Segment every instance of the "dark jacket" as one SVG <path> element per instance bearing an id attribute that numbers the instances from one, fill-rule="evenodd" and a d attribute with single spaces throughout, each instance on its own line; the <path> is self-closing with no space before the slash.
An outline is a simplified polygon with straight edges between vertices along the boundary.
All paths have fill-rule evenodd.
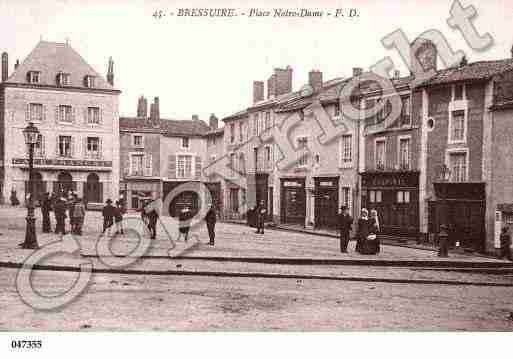
<path id="1" fill-rule="evenodd" d="M 342 232 L 347 232 L 351 231 L 353 222 L 353 218 L 348 214 L 347 215 L 343 214 L 339 214 L 338 224 L 339 226 L 339 230 Z"/>
<path id="2" fill-rule="evenodd" d="M 211 208 L 207 213 L 205 219 L 206 223 L 209 224 L 215 224 L 217 219 L 216 212 L 214 208 Z"/>
<path id="3" fill-rule="evenodd" d="M 41 210 L 44 212 L 50 212 L 52 209 L 52 202 L 50 198 L 49 197 L 45 197 L 42 201 L 41 206 Z"/>
<path id="4" fill-rule="evenodd" d="M 511 244 L 511 238 L 509 234 L 507 233 L 501 233 L 500 238 L 500 242 L 501 248 L 509 248 Z"/>
<path id="5" fill-rule="evenodd" d="M 66 206 L 64 202 L 62 201 L 57 201 L 54 207 L 54 211 L 55 217 L 59 219 L 59 218 L 62 219 L 66 218 Z"/>
<path id="6" fill-rule="evenodd" d="M 371 225 L 372 225 L 369 219 L 365 219 L 361 218 L 358 221 L 358 232 L 357 237 L 361 240 L 365 240 L 370 233 L 371 231 Z"/>
<path id="7" fill-rule="evenodd" d="M 102 211 L 102 214 L 105 219 L 112 219 L 114 216 L 114 208 L 112 205 L 108 204 L 106 205 L 105 205 Z"/>

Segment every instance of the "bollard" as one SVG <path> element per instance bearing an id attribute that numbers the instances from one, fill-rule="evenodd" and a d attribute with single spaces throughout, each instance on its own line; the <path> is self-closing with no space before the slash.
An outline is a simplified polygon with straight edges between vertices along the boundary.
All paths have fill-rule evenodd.
<path id="1" fill-rule="evenodd" d="M 438 255 L 440 257 L 448 257 L 448 239 L 447 226 L 443 224 L 440 227 L 440 231 L 438 235 L 439 246 Z"/>

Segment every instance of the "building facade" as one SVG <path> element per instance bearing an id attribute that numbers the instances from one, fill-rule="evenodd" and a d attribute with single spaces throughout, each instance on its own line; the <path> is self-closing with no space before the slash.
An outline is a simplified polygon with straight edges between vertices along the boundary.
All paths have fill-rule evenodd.
<path id="1" fill-rule="evenodd" d="M 91 206 L 102 203 L 106 198 L 115 198 L 119 192 L 119 122 L 118 107 L 120 91 L 114 88 L 113 61 L 109 60 L 107 81 L 85 62 L 81 56 L 68 44 L 41 41 L 21 64 L 17 65 L 13 73 L 2 79 L 0 122 L 2 170 L 2 195 L 5 201 L 10 197 L 12 191 L 16 191 L 18 198 L 22 203 L 28 190 L 28 151 L 24 142 L 23 129 L 31 122 L 40 130 L 40 137 L 35 147 L 34 174 L 35 198 L 39 197 L 43 192 L 65 193 L 71 190 L 76 192 Z M 7 54 L 2 64 L 4 74 L 8 73 Z"/>

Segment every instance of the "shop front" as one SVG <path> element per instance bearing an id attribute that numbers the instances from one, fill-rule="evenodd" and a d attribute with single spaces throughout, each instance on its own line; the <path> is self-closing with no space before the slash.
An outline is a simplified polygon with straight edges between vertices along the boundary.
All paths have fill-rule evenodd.
<path id="1" fill-rule="evenodd" d="M 419 231 L 419 172 L 413 171 L 404 171 L 391 172 L 377 171 L 375 172 L 366 172 L 361 174 L 362 183 L 361 200 L 361 207 L 370 210 L 374 209 L 377 210 L 380 223 L 380 229 L 382 233 L 397 235 L 418 235 Z"/>
<path id="2" fill-rule="evenodd" d="M 339 211 L 339 177 L 319 177 L 314 179 L 314 187 L 315 225 L 316 228 L 337 228 L 337 219 Z"/>
<path id="3" fill-rule="evenodd" d="M 306 201 L 305 178 L 281 178 L 281 194 L 280 198 L 281 206 L 281 222 L 287 224 L 298 224 L 305 225 L 306 207 Z"/>
<path id="4" fill-rule="evenodd" d="M 155 198 L 155 193 L 159 194 L 161 190 L 161 184 L 160 180 L 131 180 L 120 184 L 121 193 L 126 202 L 125 203 L 129 209 L 139 210 L 142 209 L 145 204 Z"/>

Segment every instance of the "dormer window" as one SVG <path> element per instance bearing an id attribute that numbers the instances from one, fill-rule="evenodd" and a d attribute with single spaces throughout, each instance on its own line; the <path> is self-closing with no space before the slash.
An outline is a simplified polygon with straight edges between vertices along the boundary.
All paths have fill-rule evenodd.
<path id="1" fill-rule="evenodd" d="M 90 75 L 86 75 L 84 78 L 84 86 L 88 88 L 94 88 L 95 86 L 95 77 Z"/>
<path id="2" fill-rule="evenodd" d="M 35 83 L 36 84 L 40 82 L 40 72 L 38 71 L 29 71 L 27 74 L 27 82 L 31 83 Z"/>
<path id="3" fill-rule="evenodd" d="M 57 85 L 60 86 L 66 86 L 70 85 L 70 74 L 60 72 L 62 73 L 58 73 L 57 78 Z"/>

